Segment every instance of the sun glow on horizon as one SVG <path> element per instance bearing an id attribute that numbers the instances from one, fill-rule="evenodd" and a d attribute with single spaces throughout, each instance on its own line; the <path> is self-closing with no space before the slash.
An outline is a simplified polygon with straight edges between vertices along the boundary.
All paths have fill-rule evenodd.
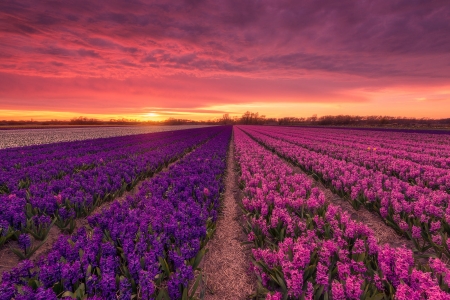
<path id="1" fill-rule="evenodd" d="M 152 112 L 148 112 L 150 113 L 147 113 L 143 116 L 152 118 L 156 117 L 159 117 L 160 115 L 156 113 Z"/>

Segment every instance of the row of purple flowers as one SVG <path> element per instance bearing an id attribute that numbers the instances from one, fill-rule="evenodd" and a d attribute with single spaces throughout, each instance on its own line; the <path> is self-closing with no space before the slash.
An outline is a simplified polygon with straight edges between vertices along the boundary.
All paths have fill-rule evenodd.
<path id="1" fill-rule="evenodd" d="M 103 159 L 105 152 L 99 152 L 90 156 L 99 162 L 87 169 L 76 171 L 48 181 L 32 180 L 32 184 L 25 188 L 17 190 L 13 193 L 0 195 L 0 246 L 10 239 L 17 239 L 20 232 L 30 232 L 37 240 L 43 240 L 54 222 L 61 230 L 71 232 L 74 227 L 74 218 L 88 216 L 92 210 L 106 201 L 113 199 L 133 187 L 140 181 L 154 174 L 198 145 L 218 133 L 222 129 L 212 127 L 189 130 L 132 136 L 137 146 L 128 146 L 131 137 L 126 139 L 126 146 L 123 150 L 114 139 L 123 140 L 122 138 L 111 138 L 116 149 L 117 155 L 113 154 L 107 160 Z M 76 168 L 76 163 L 71 165 L 72 157 L 67 155 L 63 160 L 47 160 L 45 164 L 51 168 L 61 170 L 65 164 Z M 99 143 L 104 146 L 106 152 L 110 152 L 108 144 Z M 84 141 L 88 144 L 95 144 L 98 142 Z M 48 146 L 54 149 L 59 147 L 54 145 Z M 31 174 L 27 174 L 28 178 L 35 178 Z M 67 154 L 76 156 L 72 151 Z"/>
<path id="2" fill-rule="evenodd" d="M 0 171 L 0 185 L 4 194 L 17 193 L 19 190 L 27 188 L 31 185 L 42 182 L 55 180 L 85 170 L 94 168 L 116 160 L 122 159 L 148 151 L 154 150 L 159 142 L 170 141 L 174 139 L 187 137 L 184 133 L 175 131 L 168 133 L 159 133 L 91 140 L 87 140 L 74 142 L 49 144 L 35 149 L 31 147 L 15 148 L 14 152 L 10 149 L 0 150 L 0 158 L 3 162 Z"/>
<path id="3" fill-rule="evenodd" d="M 213 130 L 217 135 L 172 166 L 166 171 L 143 183 L 136 195 L 127 197 L 123 202 L 114 201 L 110 207 L 88 218 L 89 226 L 83 227 L 70 237 L 62 236 L 45 259 L 34 265 L 29 261 L 24 261 L 11 272 L 4 274 L 0 290 L 0 299 L 52 299 L 68 297 L 83 299 L 175 299 L 186 299 L 193 296 L 198 280 L 192 288 L 188 286 L 205 252 L 204 245 L 214 231 L 220 197 L 224 189 L 222 177 L 226 168 L 226 155 L 231 133 L 231 127 L 221 127 Z"/>

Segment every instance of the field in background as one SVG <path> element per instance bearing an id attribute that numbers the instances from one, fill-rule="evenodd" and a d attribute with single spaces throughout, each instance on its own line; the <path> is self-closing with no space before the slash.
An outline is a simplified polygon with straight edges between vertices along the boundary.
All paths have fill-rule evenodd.
<path id="1" fill-rule="evenodd" d="M 68 126 L 64 128 L 28 128 L 13 130 L 0 130 L 0 149 L 35 145 L 62 142 L 66 142 L 91 139 L 140 134 L 178 130 L 206 127 L 211 125 L 186 125 L 168 126 L 163 126 L 83 126 Z"/>

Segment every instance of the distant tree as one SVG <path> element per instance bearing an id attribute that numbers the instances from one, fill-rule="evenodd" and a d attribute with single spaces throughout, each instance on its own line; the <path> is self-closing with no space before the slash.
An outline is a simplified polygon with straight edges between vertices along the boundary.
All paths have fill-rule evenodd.
<path id="1" fill-rule="evenodd" d="M 219 122 L 226 125 L 228 124 L 232 124 L 232 122 L 231 118 L 230 118 L 228 113 L 224 114 L 223 115 L 223 116 L 221 120 L 219 120 Z"/>
<path id="2" fill-rule="evenodd" d="M 71 119 L 70 122 L 70 124 L 77 125 L 93 125 L 100 124 L 102 123 L 98 120 L 93 118 L 90 119 L 86 117 L 80 116 L 81 117 Z"/>
<path id="3" fill-rule="evenodd" d="M 252 113 L 251 113 L 248 111 L 246 111 L 241 118 L 241 123 L 244 124 L 250 124 L 251 118 Z"/>

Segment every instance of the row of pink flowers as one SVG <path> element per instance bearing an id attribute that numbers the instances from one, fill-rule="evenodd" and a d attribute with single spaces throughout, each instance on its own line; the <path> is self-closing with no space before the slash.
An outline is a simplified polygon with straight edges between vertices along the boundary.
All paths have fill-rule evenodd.
<path id="1" fill-rule="evenodd" d="M 434 155 L 425 154 L 421 150 L 419 154 L 409 151 L 391 150 L 392 144 L 398 147 L 397 143 L 389 143 L 385 141 L 382 143 L 376 143 L 370 140 L 370 135 L 366 134 L 366 138 L 357 142 L 353 140 L 347 141 L 350 132 L 345 131 L 332 137 L 318 133 L 311 135 L 303 129 L 294 131 L 283 132 L 278 128 L 272 128 L 269 133 L 275 137 L 293 143 L 309 150 L 323 154 L 339 160 L 344 160 L 355 164 L 361 166 L 379 171 L 385 174 L 395 176 L 404 181 L 413 183 L 422 187 L 428 187 L 435 190 L 450 191 L 450 157 L 445 157 L 446 154 L 450 153 L 450 148 L 447 153 L 442 151 Z M 432 148 L 439 145 L 430 144 L 427 148 Z M 253 128 L 265 134 L 265 130 L 258 130 L 258 128 Z"/>
<path id="2" fill-rule="evenodd" d="M 389 155 L 400 159 L 404 159 L 419 163 L 422 165 L 431 165 L 439 168 L 450 169 L 450 135 L 423 134 L 419 134 L 388 132 L 366 131 L 346 130 L 307 128 L 295 128 L 278 127 L 271 128 L 271 132 L 298 137 L 303 137 L 306 141 L 323 143 L 327 143 L 332 148 L 335 146 L 342 146 L 349 147 L 373 154 Z"/>
<path id="3" fill-rule="evenodd" d="M 418 250 L 425 251 L 432 247 L 439 255 L 444 254 L 450 257 L 450 242 L 447 238 L 450 233 L 450 195 L 443 191 L 436 191 L 418 186 L 412 185 L 393 176 L 385 174 L 379 171 L 361 166 L 345 160 L 340 160 L 324 154 L 309 150 L 294 143 L 278 138 L 276 133 L 272 133 L 272 129 L 264 129 L 264 134 L 251 128 L 244 128 L 254 138 L 307 171 L 316 175 L 336 193 L 349 198 L 352 204 L 357 208 L 362 205 L 376 212 L 399 233 L 413 240 Z"/>
<path id="4" fill-rule="evenodd" d="M 367 144 L 368 141 L 371 146 L 375 147 L 393 149 L 401 151 L 407 155 L 423 153 L 438 157 L 450 157 L 450 135 L 446 134 L 429 134 L 425 132 L 421 133 L 403 132 L 367 130 L 364 131 L 354 130 L 328 129 L 318 128 L 302 128 L 302 131 L 309 132 L 313 136 L 325 136 L 329 138 L 338 137 L 345 141 L 354 141 L 363 144 Z M 279 127 L 280 131 L 287 131 L 295 132 L 299 128 L 292 128 L 288 129 Z"/>
<path id="5" fill-rule="evenodd" d="M 236 127 L 234 131 L 236 154 L 236 159 L 240 167 L 240 183 L 244 193 L 243 206 L 246 212 L 246 229 L 249 241 L 253 246 L 254 270 L 261 284 L 260 293 L 266 293 L 266 299 L 311 299 L 318 297 L 333 299 L 364 299 L 372 297 L 378 297 L 402 299 L 450 299 L 448 288 L 450 281 L 450 272 L 439 259 L 430 259 L 430 265 L 416 267 L 412 250 L 378 245 L 373 232 L 364 224 L 351 220 L 350 216 L 338 208 L 326 202 L 324 194 L 312 185 L 312 181 L 305 175 L 297 174 L 276 155 L 265 149 Z"/>

